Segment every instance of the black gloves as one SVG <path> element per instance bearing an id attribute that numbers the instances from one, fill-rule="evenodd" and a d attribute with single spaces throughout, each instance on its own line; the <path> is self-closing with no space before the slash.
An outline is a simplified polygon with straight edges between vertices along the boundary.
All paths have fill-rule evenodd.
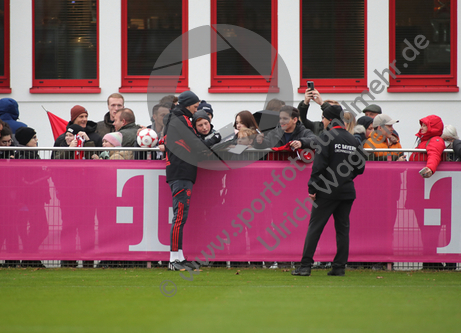
<path id="1" fill-rule="evenodd" d="M 212 134 L 211 137 L 209 135 L 204 141 L 205 145 L 208 147 L 210 147 L 214 145 L 215 144 L 219 143 L 221 140 L 221 136 L 219 132 L 216 132 Z"/>

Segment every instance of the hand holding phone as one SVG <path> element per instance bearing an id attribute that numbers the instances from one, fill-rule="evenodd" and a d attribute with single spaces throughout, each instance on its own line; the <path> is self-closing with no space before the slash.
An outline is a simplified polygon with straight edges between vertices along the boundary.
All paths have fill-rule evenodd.
<path id="1" fill-rule="evenodd" d="M 316 89 L 314 87 L 314 82 L 312 81 L 307 81 L 307 86 L 308 90 L 312 90 Z"/>
<path id="2" fill-rule="evenodd" d="M 432 170 L 427 167 L 425 167 L 419 171 L 420 175 L 424 178 L 429 178 L 431 177 L 433 173 Z"/>

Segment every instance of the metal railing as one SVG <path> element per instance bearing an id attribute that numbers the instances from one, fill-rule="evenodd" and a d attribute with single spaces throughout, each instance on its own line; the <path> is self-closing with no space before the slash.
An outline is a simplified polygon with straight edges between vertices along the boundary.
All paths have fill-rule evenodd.
<path id="1" fill-rule="evenodd" d="M 0 147 L 0 159 L 7 159 L 14 158 L 15 153 L 23 151 L 37 152 L 41 159 L 55 159 L 56 152 L 65 152 L 66 156 L 62 158 L 70 159 L 74 159 L 73 152 L 83 152 L 86 159 L 90 159 L 89 153 L 98 155 L 104 151 L 113 152 L 133 152 L 133 157 L 128 159 L 158 159 L 156 155 L 161 152 L 159 148 L 121 147 L 108 148 L 102 147 L 16 147 L 10 146 L 8 147 Z M 262 149 L 249 148 L 240 154 L 235 154 L 226 149 L 214 151 L 214 154 L 209 156 L 208 159 L 236 160 L 247 160 L 251 161 L 260 160 L 267 160 L 280 161 L 287 160 L 289 156 L 298 157 L 296 152 L 273 151 L 270 148 Z M 419 153 L 414 155 L 414 161 L 417 161 L 426 155 L 426 149 L 410 149 L 406 148 L 396 149 L 377 149 L 367 148 L 363 150 L 368 154 L 367 161 L 390 161 L 395 160 L 399 156 L 405 156 L 407 162 L 413 153 Z M 457 159 L 454 153 L 453 149 L 445 149 L 442 155 L 442 161 L 456 161 Z M 149 152 L 151 157 L 149 158 Z"/>

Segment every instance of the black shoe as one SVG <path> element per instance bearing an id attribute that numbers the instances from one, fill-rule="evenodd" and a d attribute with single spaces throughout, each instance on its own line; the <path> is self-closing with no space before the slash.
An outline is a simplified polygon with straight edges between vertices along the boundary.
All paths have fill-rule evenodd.
<path id="1" fill-rule="evenodd" d="M 185 266 L 183 266 L 179 261 L 175 261 L 173 262 L 169 262 L 168 266 L 168 270 L 177 271 L 184 271 L 186 270 Z"/>
<path id="2" fill-rule="evenodd" d="M 291 272 L 292 275 L 305 276 L 310 276 L 311 274 L 311 266 L 302 266 L 301 264 L 301 266 L 297 268 Z"/>
<path id="3" fill-rule="evenodd" d="M 179 263 L 187 269 L 188 268 L 189 268 L 193 270 L 199 269 L 200 267 L 200 266 L 196 261 L 192 262 L 185 260 L 184 260 Z"/>
<path id="4" fill-rule="evenodd" d="M 344 268 L 334 267 L 327 273 L 327 275 L 332 276 L 345 276 L 345 270 Z"/>

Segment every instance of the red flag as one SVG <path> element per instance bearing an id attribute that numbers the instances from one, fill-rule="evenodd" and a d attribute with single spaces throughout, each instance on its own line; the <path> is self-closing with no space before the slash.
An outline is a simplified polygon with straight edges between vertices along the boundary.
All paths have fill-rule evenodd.
<path id="1" fill-rule="evenodd" d="M 56 140 L 58 136 L 64 133 L 65 133 L 67 124 L 69 122 L 65 120 L 48 111 L 47 112 L 47 113 L 51 126 L 54 138 L 54 140 Z"/>

